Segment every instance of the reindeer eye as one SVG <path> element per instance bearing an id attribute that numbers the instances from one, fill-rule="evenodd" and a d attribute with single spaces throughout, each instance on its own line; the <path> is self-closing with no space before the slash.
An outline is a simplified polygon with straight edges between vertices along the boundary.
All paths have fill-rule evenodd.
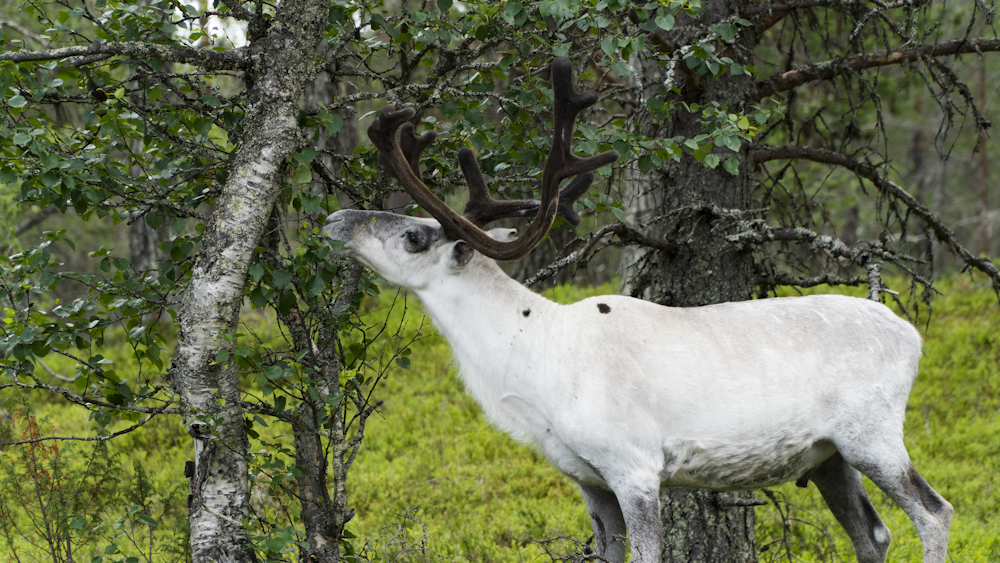
<path id="1" fill-rule="evenodd" d="M 403 234 L 406 240 L 406 247 L 409 252 L 413 253 L 425 251 L 429 244 L 429 238 L 416 231 L 408 231 Z"/>

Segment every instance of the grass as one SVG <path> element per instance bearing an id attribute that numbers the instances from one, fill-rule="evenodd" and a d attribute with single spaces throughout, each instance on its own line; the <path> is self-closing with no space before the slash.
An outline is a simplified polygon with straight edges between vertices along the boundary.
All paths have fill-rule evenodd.
<path id="1" fill-rule="evenodd" d="M 409 509 L 418 506 L 417 517 L 427 526 L 429 548 L 449 561 L 504 562 L 548 560 L 537 541 L 562 535 L 585 540 L 591 535 L 588 515 L 575 484 L 557 472 L 530 446 L 519 444 L 492 428 L 457 378 L 447 343 L 432 330 L 413 297 L 406 308 L 393 306 L 389 326 L 400 326 L 403 333 L 422 332 L 412 347 L 411 368 L 390 371 L 377 394 L 385 401 L 380 416 L 369 421 L 364 445 L 348 482 L 349 503 L 357 512 L 349 527 L 361 542 L 396 533 L 395 525 Z M 945 294 L 935 300 L 930 326 L 920 326 L 925 338 L 925 357 L 909 405 L 905 428 L 907 445 L 915 464 L 929 483 L 956 507 L 951 537 L 951 555 L 954 561 L 1000 561 L 1000 335 L 1000 308 L 993 293 L 983 286 L 955 279 L 942 283 Z M 790 484 L 773 490 L 792 519 L 787 546 L 801 561 L 854 560 L 849 540 L 823 504 L 815 487 L 800 489 Z M 155 486 L 167 491 L 183 485 L 183 461 L 191 458 L 190 444 L 177 419 L 162 418 L 139 432 L 113 442 L 111 450 L 122 455 L 126 476 L 133 458 L 142 459 Z M 872 500 L 894 535 L 889 562 L 920 562 L 922 549 L 911 522 L 883 494 L 868 483 Z M 774 505 L 758 508 L 759 544 L 771 546 L 761 560 L 782 560 L 786 543 L 771 543 L 784 537 L 781 512 Z M 58 432 L 83 432 L 84 414 L 47 400 L 38 410 L 49 415 Z M 596 293 L 615 293 L 611 285 L 595 289 L 560 287 L 547 292 L 551 298 L 565 303 Z M 104 355 L 117 359 L 120 374 L 128 371 L 127 350 L 108 349 Z M 423 531 L 411 522 L 404 535 L 415 541 Z M 52 368 L 70 375 L 73 368 L 53 358 Z M 394 295 L 386 291 L 381 304 L 384 310 Z M 396 346 L 389 336 L 382 336 L 384 346 Z"/>

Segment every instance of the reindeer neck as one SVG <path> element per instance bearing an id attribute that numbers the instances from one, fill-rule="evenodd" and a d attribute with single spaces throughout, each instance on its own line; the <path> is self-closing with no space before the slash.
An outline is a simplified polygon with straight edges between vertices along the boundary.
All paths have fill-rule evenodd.
<path id="1" fill-rule="evenodd" d="M 510 393 L 522 393 L 537 384 L 532 371 L 548 347 L 552 328 L 557 325 L 561 306 L 532 292 L 504 274 L 494 262 L 485 260 L 477 264 L 470 264 L 461 275 L 449 276 L 440 282 L 417 292 L 437 328 L 452 346 L 463 379 L 469 392 L 480 402 L 490 417 L 504 426 L 495 410 L 501 398 Z"/>

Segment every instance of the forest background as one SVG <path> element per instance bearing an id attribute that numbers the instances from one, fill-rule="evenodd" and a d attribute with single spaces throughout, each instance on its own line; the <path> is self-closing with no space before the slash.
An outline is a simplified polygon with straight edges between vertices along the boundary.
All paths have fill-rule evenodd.
<path id="1" fill-rule="evenodd" d="M 680 243 L 688 218 L 692 239 L 723 239 L 753 259 L 746 269 L 757 297 L 845 285 L 888 302 L 926 331 L 926 356 L 907 420 L 908 447 L 928 480 L 958 508 L 951 549 L 956 561 L 1000 558 L 999 511 L 1000 379 L 997 339 L 997 194 L 989 167 L 998 150 L 988 135 L 997 64 L 993 6 L 984 3 L 654 2 L 637 9 L 613 2 L 465 3 L 246 2 L 197 3 L 93 0 L 13 3 L 3 8 L 0 93 L 6 118 L 0 136 L 3 332 L 0 354 L 4 408 L 0 529 L 8 560 L 209 560 L 225 537 L 243 560 L 440 558 L 488 562 L 586 556 L 581 543 L 590 535 L 588 519 L 576 489 L 533 451 L 491 430 L 448 368 L 449 352 L 413 302 L 352 263 L 333 260 L 317 229 L 326 213 L 345 205 L 415 212 L 378 167 L 363 132 L 384 101 L 416 105 L 419 125 L 440 135 L 425 157 L 425 182 L 458 207 L 462 198 L 454 154 L 470 144 L 505 198 L 529 197 L 548 143 L 546 67 L 552 54 L 572 57 L 583 88 L 597 89 L 603 101 L 578 127 L 577 149 L 589 155 L 612 147 L 623 155 L 576 204 L 580 227 L 563 218 L 534 255 L 508 267 L 513 276 L 549 290 L 557 301 L 621 290 L 663 302 L 649 278 L 634 273 L 657 261 L 645 253 Z M 755 554 L 763 560 L 849 560 L 852 548 L 813 490 L 760 491 Z M 671 229 L 659 231 L 639 191 L 650 178 L 672 178 L 674 163 L 744 183 L 754 195 L 750 209 L 701 203 L 674 207 Z M 921 548 L 909 522 L 878 491 L 870 492 L 894 534 L 892 560 L 918 561 Z M 744 100 L 714 83 L 760 93 Z M 644 247 L 638 231 L 653 233 L 660 246 Z M 273 158 L 249 162 L 248 147 Z"/>

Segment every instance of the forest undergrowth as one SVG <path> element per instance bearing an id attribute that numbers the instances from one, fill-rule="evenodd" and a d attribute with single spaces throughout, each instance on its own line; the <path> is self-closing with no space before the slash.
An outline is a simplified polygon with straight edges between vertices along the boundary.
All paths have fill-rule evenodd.
<path id="1" fill-rule="evenodd" d="M 519 444 L 489 425 L 476 402 L 463 391 L 445 341 L 436 334 L 415 298 L 386 289 L 379 300 L 370 302 L 370 316 L 389 315 L 390 332 L 416 336 L 407 370 L 399 366 L 388 373 L 377 393 L 384 401 L 379 416 L 370 420 L 363 447 L 348 482 L 349 503 L 357 513 L 348 526 L 357 547 L 368 541 L 368 553 L 392 560 L 407 542 L 420 541 L 426 533 L 427 547 L 443 561 L 512 562 L 550 560 L 541 541 L 564 536 L 585 542 L 591 535 L 589 518 L 576 485 L 556 471 L 532 446 Z M 955 506 L 950 553 L 953 561 L 1000 561 L 1000 346 L 1000 306 L 988 286 L 956 277 L 942 282 L 929 319 L 925 310 L 917 321 L 926 341 L 920 374 L 909 403 L 905 426 L 906 442 L 914 463 L 930 484 Z M 119 561 L 132 552 L 149 554 L 153 542 L 157 555 L 137 560 L 178 560 L 184 541 L 184 462 L 192 457 L 190 442 L 177 418 L 161 416 L 137 431 L 114 439 L 107 445 L 107 466 L 95 467 L 96 450 L 89 443 L 47 442 L 43 455 L 58 456 L 63 485 L 73 490 L 73 479 L 92 482 L 76 489 L 107 495 L 93 501 L 93 518 L 63 521 L 63 526 L 91 529 L 80 549 L 81 560 Z M 757 510 L 761 561 L 853 561 L 849 539 L 823 504 L 814 486 L 803 489 L 790 484 L 756 494 L 769 504 Z M 101 422 L 114 432 L 120 421 L 97 421 L 51 397 L 30 396 L 36 430 L 15 397 L 4 396 L 13 434 L 95 435 Z M 866 481 L 873 502 L 893 534 L 889 562 L 920 562 L 921 545 L 911 522 L 878 489 Z M 15 495 L 31 496 L 30 484 L 24 492 L 0 486 L 0 519 L 8 518 L 7 537 L 31 530 L 31 503 Z M 5 539 L 0 538 L 0 561 L 48 561 L 53 559 L 27 540 L 43 545 L 37 532 L 30 538 L 13 536 L 20 560 L 12 557 Z M 24 478 L 26 445 L 0 449 L 0 480 Z M 572 302 L 594 294 L 615 293 L 613 285 L 595 288 L 557 287 L 546 294 L 558 302 Z M 130 350 L 123 344 L 111 344 L 102 353 L 122 371 L 129 370 Z M 71 377 L 74 369 L 70 361 L 50 356 L 44 360 L 53 372 Z M 276 336 L 277 324 L 248 313 L 257 334 Z M 255 426 L 261 440 L 290 447 L 292 439 Z M 122 485 L 97 485 L 88 468 Z M 111 542 L 121 547 L 118 553 L 105 552 Z M 269 499 L 258 496 L 257 504 L 265 508 Z"/>

